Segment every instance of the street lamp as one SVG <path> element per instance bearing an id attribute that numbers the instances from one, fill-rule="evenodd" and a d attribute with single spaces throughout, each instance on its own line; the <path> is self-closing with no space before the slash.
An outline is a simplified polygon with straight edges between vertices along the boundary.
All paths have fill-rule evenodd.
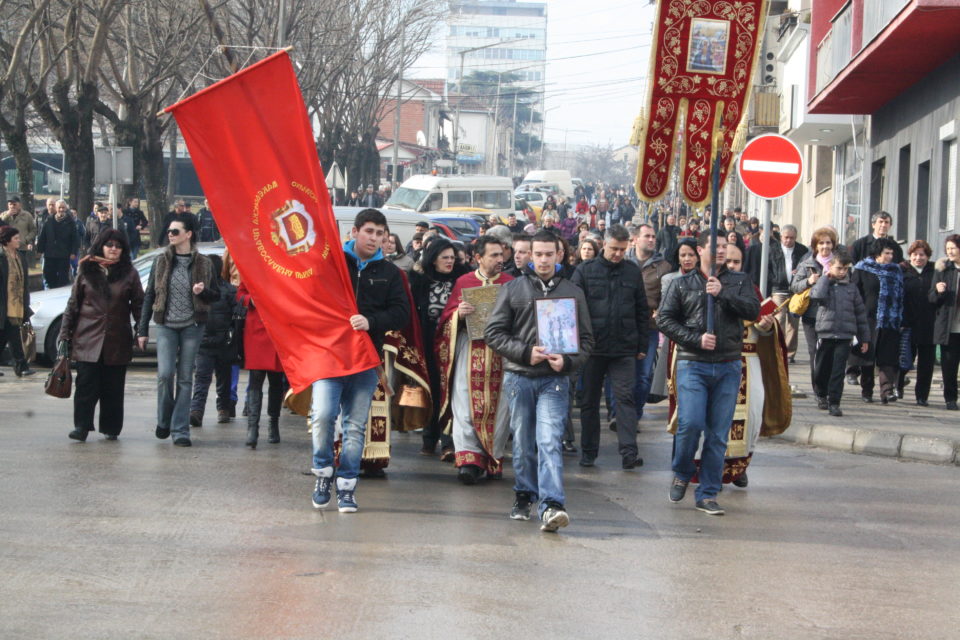
<path id="1" fill-rule="evenodd" d="M 472 52 L 505 44 L 508 44 L 524 40 L 523 38 L 511 39 L 513 40 L 500 41 L 476 47 L 465 49 L 457 53 L 460 57 L 460 63 L 458 81 L 458 90 L 460 94 L 455 115 L 453 138 L 454 166 L 457 170 L 459 174 L 459 165 L 457 159 L 459 135 L 460 110 L 463 97 L 462 88 L 465 55 Z"/>

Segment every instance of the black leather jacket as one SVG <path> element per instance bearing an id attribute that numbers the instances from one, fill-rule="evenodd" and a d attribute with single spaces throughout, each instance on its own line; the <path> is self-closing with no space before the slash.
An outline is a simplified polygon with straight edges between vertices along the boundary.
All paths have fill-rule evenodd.
<path id="1" fill-rule="evenodd" d="M 579 368 L 586 361 L 592 350 L 594 342 L 590 319 L 583 291 L 566 279 L 556 275 L 549 283 L 544 284 L 537 274 L 525 273 L 521 277 L 504 284 L 501 288 L 485 329 L 484 336 L 487 345 L 502 356 L 504 370 L 530 377 L 565 375 Z M 564 355 L 564 367 L 562 373 L 557 373 L 544 361 L 532 367 L 530 360 L 533 347 L 537 344 L 537 321 L 535 300 L 544 298 L 576 298 L 579 338 L 579 353 L 572 355 Z"/>
<path id="2" fill-rule="evenodd" d="M 402 273 L 394 264 L 380 257 L 372 259 L 366 263 L 363 269 L 359 269 L 358 261 L 351 251 L 345 250 L 346 262 L 357 303 L 359 313 L 367 318 L 370 327 L 368 333 L 377 351 L 378 355 L 382 356 L 382 348 L 386 332 L 405 328 L 410 321 L 411 311 Z"/>
<path id="3" fill-rule="evenodd" d="M 649 342 L 648 329 L 649 310 L 647 306 L 646 293 L 640 268 L 630 260 L 625 259 L 618 263 L 611 262 L 601 256 L 580 264 L 570 280 L 584 290 L 595 340 L 593 355 L 610 356 L 633 356 L 646 351 Z"/>
<path id="4" fill-rule="evenodd" d="M 759 315 L 760 301 L 748 275 L 741 272 L 733 272 L 722 269 L 718 275 L 722 288 L 714 306 L 716 316 L 715 323 L 716 347 L 712 352 L 701 349 L 701 339 L 707 328 L 707 308 L 706 279 L 699 269 L 674 279 L 664 296 L 658 314 L 658 325 L 661 331 L 678 345 L 677 358 L 712 363 L 736 360 L 741 357 L 743 332 L 743 320 L 755 320 Z"/>

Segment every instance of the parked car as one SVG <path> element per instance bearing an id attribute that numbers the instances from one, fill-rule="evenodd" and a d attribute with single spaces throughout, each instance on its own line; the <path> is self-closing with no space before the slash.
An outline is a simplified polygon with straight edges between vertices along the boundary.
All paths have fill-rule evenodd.
<path id="1" fill-rule="evenodd" d="M 431 225 L 437 227 L 446 235 L 452 239 L 458 240 L 467 244 L 472 243 L 480 234 L 481 222 L 471 216 L 455 216 L 440 213 L 428 215 Z"/>

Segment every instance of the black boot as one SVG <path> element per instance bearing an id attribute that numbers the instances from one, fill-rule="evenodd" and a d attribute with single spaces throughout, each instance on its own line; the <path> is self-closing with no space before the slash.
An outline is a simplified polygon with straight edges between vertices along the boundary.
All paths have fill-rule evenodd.
<path id="1" fill-rule="evenodd" d="M 250 389 L 248 393 L 248 429 L 247 433 L 246 446 L 256 449 L 259 433 L 259 425 L 262 401 L 262 391 L 258 392 L 254 389 Z"/>
<path id="2" fill-rule="evenodd" d="M 280 442 L 279 421 L 279 417 L 269 417 L 269 433 L 268 442 L 272 444 L 276 444 Z"/>
<path id="3" fill-rule="evenodd" d="M 70 438 L 81 442 L 85 442 L 88 434 L 88 430 L 76 428 L 68 434 L 69 439 Z"/>

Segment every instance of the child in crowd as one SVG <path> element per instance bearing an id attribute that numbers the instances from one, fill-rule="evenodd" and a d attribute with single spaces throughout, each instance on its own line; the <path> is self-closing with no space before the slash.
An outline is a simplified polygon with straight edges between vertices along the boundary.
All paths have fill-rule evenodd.
<path id="1" fill-rule="evenodd" d="M 844 386 L 844 372 L 852 338 L 857 337 L 860 353 L 867 353 L 870 334 L 864 303 L 856 286 L 851 283 L 849 272 L 852 260 L 845 251 L 837 250 L 829 263 L 827 272 L 816 281 L 811 290 L 811 301 L 818 303 L 815 328 L 818 340 L 815 358 L 814 377 L 819 410 L 828 410 L 831 416 L 843 416 L 839 406 Z"/>

